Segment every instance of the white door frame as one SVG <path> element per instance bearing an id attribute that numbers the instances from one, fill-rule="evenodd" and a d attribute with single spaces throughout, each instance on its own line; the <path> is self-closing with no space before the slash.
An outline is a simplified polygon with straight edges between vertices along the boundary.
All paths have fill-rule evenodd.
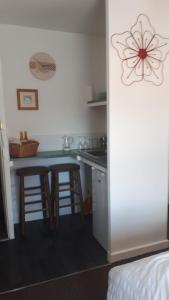
<path id="1" fill-rule="evenodd" d="M 107 140 L 107 198 L 108 204 L 107 202 L 108 210 L 108 244 L 107 259 L 110 263 L 111 262 L 111 258 L 112 246 L 111 242 L 112 236 L 111 217 L 111 209 L 112 205 L 111 201 L 110 188 L 111 185 L 110 180 L 110 150 L 111 152 L 110 145 L 110 113 L 110 101 L 109 94 L 110 84 L 109 65 L 109 42 L 110 44 L 109 35 L 109 1 L 107 0 L 105 0 L 105 4 L 106 32 L 106 71 L 107 93 Z"/>
<path id="2" fill-rule="evenodd" d="M 4 205 L 5 214 L 8 237 L 9 239 L 13 239 L 14 237 L 14 233 L 13 214 L 12 201 L 11 186 L 10 167 L 10 163 L 9 150 L 7 134 L 6 129 L 6 121 L 5 117 L 4 100 L 3 85 L 2 72 L 2 68 L 1 59 L 0 61 L 0 144 L 2 152 L 2 177 Z"/>

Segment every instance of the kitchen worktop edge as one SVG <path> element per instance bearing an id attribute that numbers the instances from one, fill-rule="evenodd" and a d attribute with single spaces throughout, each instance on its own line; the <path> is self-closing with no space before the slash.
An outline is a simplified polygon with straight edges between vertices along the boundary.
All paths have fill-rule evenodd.
<path id="1" fill-rule="evenodd" d="M 71 150 L 66 151 L 62 150 L 44 151 L 39 151 L 36 156 L 19 158 L 11 158 L 10 161 L 14 163 L 17 162 L 22 161 L 42 159 L 59 158 L 64 157 L 68 157 L 76 159 L 78 155 L 79 156 L 83 157 L 88 160 L 104 167 L 107 168 L 107 162 L 103 161 L 100 157 L 92 157 L 87 154 L 86 151 L 75 149 L 73 149 Z"/>

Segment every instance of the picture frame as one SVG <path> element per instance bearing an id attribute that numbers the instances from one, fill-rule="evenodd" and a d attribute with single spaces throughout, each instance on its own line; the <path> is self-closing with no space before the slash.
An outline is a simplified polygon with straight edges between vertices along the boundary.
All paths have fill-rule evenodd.
<path id="1" fill-rule="evenodd" d="M 36 89 L 17 89 L 17 102 L 18 110 L 37 110 L 39 109 L 38 98 L 38 90 Z"/>

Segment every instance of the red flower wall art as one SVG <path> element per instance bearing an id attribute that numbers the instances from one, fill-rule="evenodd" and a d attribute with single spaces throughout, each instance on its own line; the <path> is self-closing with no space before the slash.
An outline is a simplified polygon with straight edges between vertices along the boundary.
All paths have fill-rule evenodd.
<path id="1" fill-rule="evenodd" d="M 156 33 L 150 22 L 149 18 L 145 14 L 140 14 L 137 19 L 136 23 L 131 27 L 130 31 L 126 31 L 120 34 L 116 34 L 112 35 L 111 39 L 112 45 L 116 50 L 121 61 L 122 69 L 122 74 L 121 78 L 122 82 L 126 85 L 130 85 L 135 82 L 142 81 L 147 81 L 151 82 L 156 85 L 161 85 L 164 79 L 163 72 L 163 68 L 164 62 L 169 52 L 169 38 L 164 38 L 160 35 Z"/>

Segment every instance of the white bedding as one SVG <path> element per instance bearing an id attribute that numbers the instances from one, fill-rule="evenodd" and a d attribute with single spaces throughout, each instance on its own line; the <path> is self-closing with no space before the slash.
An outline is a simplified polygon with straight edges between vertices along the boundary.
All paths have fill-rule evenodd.
<path id="1" fill-rule="evenodd" d="M 169 251 L 165 252 L 130 263 L 121 266 L 115 267 L 109 271 L 109 280 L 108 289 L 107 300 L 169 300 Z"/>

